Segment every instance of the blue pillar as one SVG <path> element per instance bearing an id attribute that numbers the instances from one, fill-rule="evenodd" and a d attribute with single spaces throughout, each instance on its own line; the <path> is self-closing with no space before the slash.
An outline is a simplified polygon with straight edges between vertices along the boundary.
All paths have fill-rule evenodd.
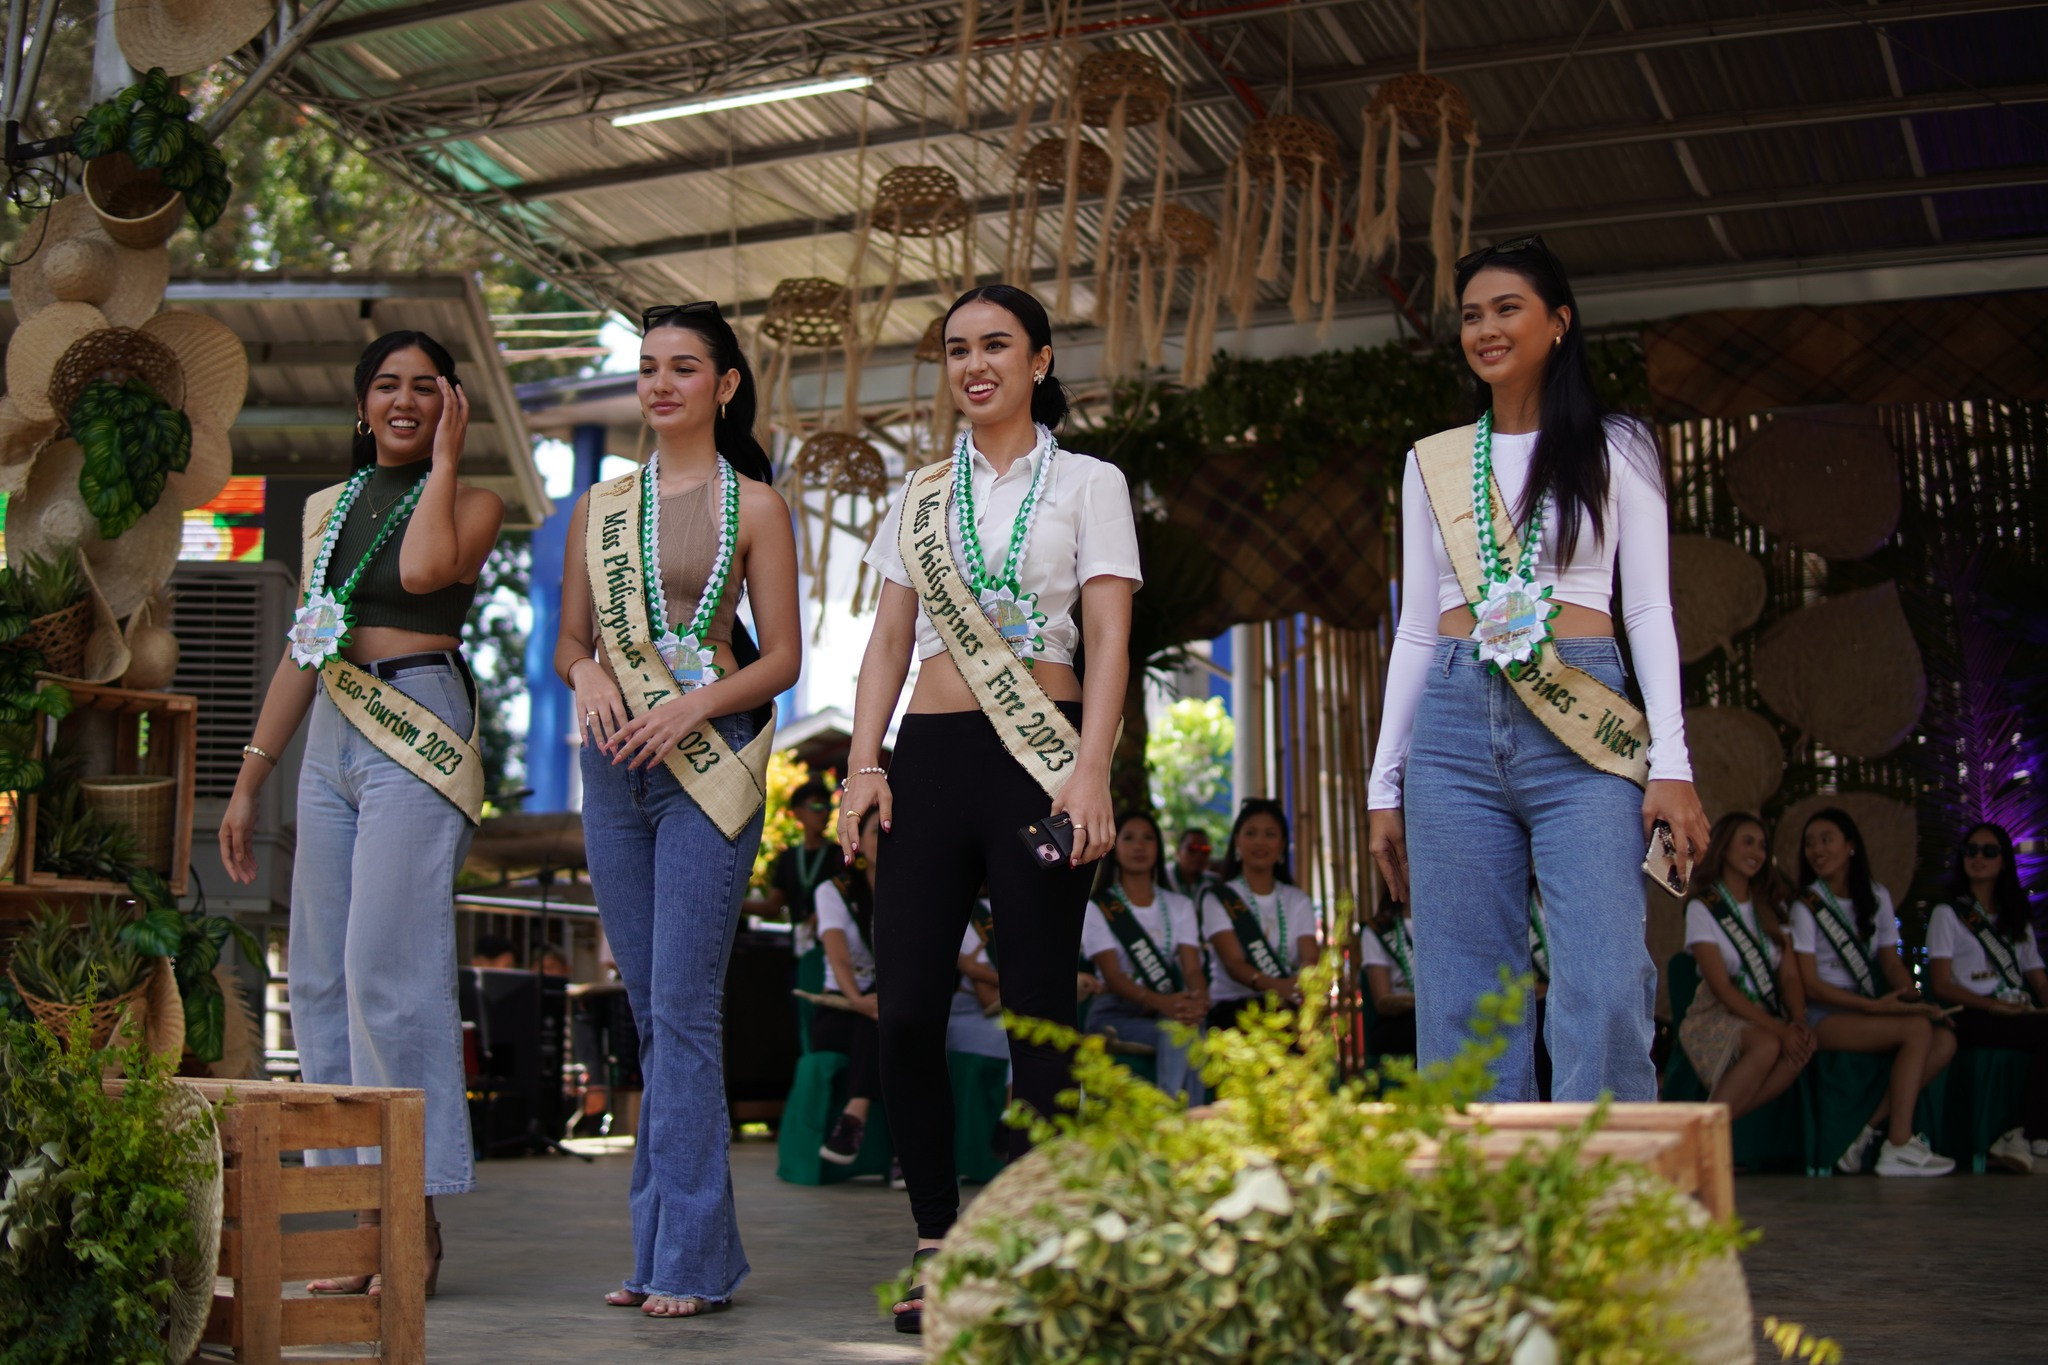
<path id="1" fill-rule="evenodd" d="M 571 442 L 574 454 L 572 487 L 568 496 L 558 501 L 556 511 L 533 533 L 530 590 L 532 621 L 525 664 L 529 711 L 526 775 L 531 794 L 523 808 L 535 812 L 563 811 L 569 807 L 571 747 L 568 740 L 574 734 L 573 697 L 554 674 L 554 656 L 561 615 L 561 586 L 566 538 L 575 500 L 596 481 L 597 470 L 605 454 L 605 428 L 588 423 L 573 428 Z"/>

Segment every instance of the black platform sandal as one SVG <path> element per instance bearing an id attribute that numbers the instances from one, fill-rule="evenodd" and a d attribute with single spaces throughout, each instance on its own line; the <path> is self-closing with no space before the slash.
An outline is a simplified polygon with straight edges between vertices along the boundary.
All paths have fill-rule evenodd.
<path id="1" fill-rule="evenodd" d="M 895 1315 L 895 1329 L 900 1333 L 922 1335 L 922 1308 L 921 1303 L 926 1291 L 926 1285 L 917 1285 L 912 1288 L 902 1302 L 919 1301 L 921 1307 L 905 1309 Z M 939 1248 L 921 1248 L 913 1253 L 912 1264 L 913 1270 L 938 1252 Z"/>

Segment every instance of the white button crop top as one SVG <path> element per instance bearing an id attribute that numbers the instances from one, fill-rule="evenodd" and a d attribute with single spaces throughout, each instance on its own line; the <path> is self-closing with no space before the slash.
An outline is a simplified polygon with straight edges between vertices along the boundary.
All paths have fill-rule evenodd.
<path id="1" fill-rule="evenodd" d="M 1679 655 L 1670 596 L 1667 512 L 1657 448 L 1647 429 L 1632 420 L 1609 419 L 1610 474 L 1603 539 L 1595 539 L 1590 515 L 1583 514 L 1575 558 L 1559 566 L 1556 511 L 1547 516 L 1535 571 L 1539 584 L 1553 585 L 1552 599 L 1609 614 L 1617 559 L 1621 570 L 1624 625 L 1651 732 L 1649 771 L 1651 780 L 1691 780 L 1691 770 L 1685 741 Z M 1431 509 L 1413 449 L 1408 454 L 1402 487 L 1402 608 L 1388 669 L 1380 734 L 1369 789 L 1369 809 L 1399 809 L 1416 712 L 1438 640 L 1440 614 L 1467 605 Z M 1519 505 L 1537 438 L 1535 433 L 1493 435 L 1492 458 L 1496 478 L 1510 510 Z"/>

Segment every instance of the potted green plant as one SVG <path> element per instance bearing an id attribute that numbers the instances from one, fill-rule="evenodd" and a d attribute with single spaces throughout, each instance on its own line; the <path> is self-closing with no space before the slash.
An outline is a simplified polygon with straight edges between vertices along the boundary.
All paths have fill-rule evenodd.
<path id="1" fill-rule="evenodd" d="M 43 655 L 43 667 L 61 674 L 74 675 L 80 670 L 93 627 L 92 608 L 88 585 L 75 550 L 49 558 L 31 552 L 20 555 L 17 562 L 0 569 L 0 616 L 19 616 L 27 622 L 16 637 L 21 648 L 32 649 Z"/>
<path id="2" fill-rule="evenodd" d="M 223 1053 L 226 1000 L 215 970 L 227 941 L 234 939 L 250 962 L 263 961 L 263 947 L 249 931 L 231 918 L 207 914 L 202 907 L 181 913 L 166 881 L 156 872 L 138 871 L 129 881 L 130 890 L 142 907 L 142 914 L 121 929 L 124 940 L 142 953 L 170 958 L 184 1011 L 185 1050 L 196 1062 L 219 1062 Z"/>
<path id="3" fill-rule="evenodd" d="M 158 959 L 136 948 L 123 933 L 129 916 L 112 901 L 94 900 L 82 922 L 75 922 L 68 910 L 43 906 L 15 941 L 8 976 L 30 1011 L 54 1032 L 67 1032 L 74 1014 L 87 1014 L 92 1046 L 103 1046 L 128 1010 L 141 999 Z"/>
<path id="4" fill-rule="evenodd" d="M 13 566 L 0 567 L 0 793 L 34 793 L 47 775 L 44 763 L 30 756 L 34 749 L 34 726 L 43 717 L 61 718 L 70 712 L 72 698 L 62 686 L 39 682 L 35 674 L 45 665 L 44 655 L 27 638 L 35 622 L 28 607 L 33 594 L 21 584 L 21 571 Z M 10 818 L 7 828 L 11 836 L 14 825 Z M 0 856 L 0 868 L 9 860 Z"/>
<path id="5" fill-rule="evenodd" d="M 139 250 L 159 245 L 173 233 L 182 211 L 189 211 L 195 225 L 203 231 L 219 219 L 233 190 L 224 158 L 190 117 L 191 107 L 162 68 L 152 68 L 141 80 L 88 111 L 73 136 L 73 149 L 86 163 L 84 189 L 110 238 Z"/>

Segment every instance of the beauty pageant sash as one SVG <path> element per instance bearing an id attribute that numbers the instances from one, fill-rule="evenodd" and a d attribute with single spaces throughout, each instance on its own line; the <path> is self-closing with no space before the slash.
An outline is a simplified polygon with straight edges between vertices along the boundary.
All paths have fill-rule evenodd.
<path id="1" fill-rule="evenodd" d="M 1210 889 L 1230 918 L 1232 928 L 1255 972 L 1274 978 L 1289 978 L 1293 973 L 1265 936 L 1261 922 L 1250 906 L 1226 883 L 1219 882 Z"/>
<path id="2" fill-rule="evenodd" d="M 1971 912 L 1963 921 L 1977 939 L 1991 965 L 1998 975 L 2003 990 L 2025 990 L 2024 978 L 2017 961 L 2016 953 L 2011 943 L 2006 940 L 1980 906 L 1973 905 Z"/>
<path id="3" fill-rule="evenodd" d="M 1159 994 L 1176 994 L 1185 989 L 1177 965 L 1166 957 L 1138 919 L 1129 903 L 1120 896 L 1106 893 L 1094 901 L 1133 966 L 1133 973 L 1145 988 Z M 1163 904 L 1160 908 L 1163 917 L 1171 913 Z"/>
<path id="4" fill-rule="evenodd" d="M 1768 952 L 1762 939 L 1740 915 L 1728 893 L 1718 891 L 1708 903 L 1709 912 L 1736 949 L 1746 979 L 1736 984 L 1774 1016 L 1783 1014 L 1775 977 L 1770 968 Z"/>
<path id="5" fill-rule="evenodd" d="M 1825 895 L 1810 889 L 1801 897 L 1814 914 L 1818 928 L 1856 981 L 1860 994 L 1875 999 L 1880 993 L 1876 981 L 1876 968 L 1867 949 L 1830 895 Z"/>

